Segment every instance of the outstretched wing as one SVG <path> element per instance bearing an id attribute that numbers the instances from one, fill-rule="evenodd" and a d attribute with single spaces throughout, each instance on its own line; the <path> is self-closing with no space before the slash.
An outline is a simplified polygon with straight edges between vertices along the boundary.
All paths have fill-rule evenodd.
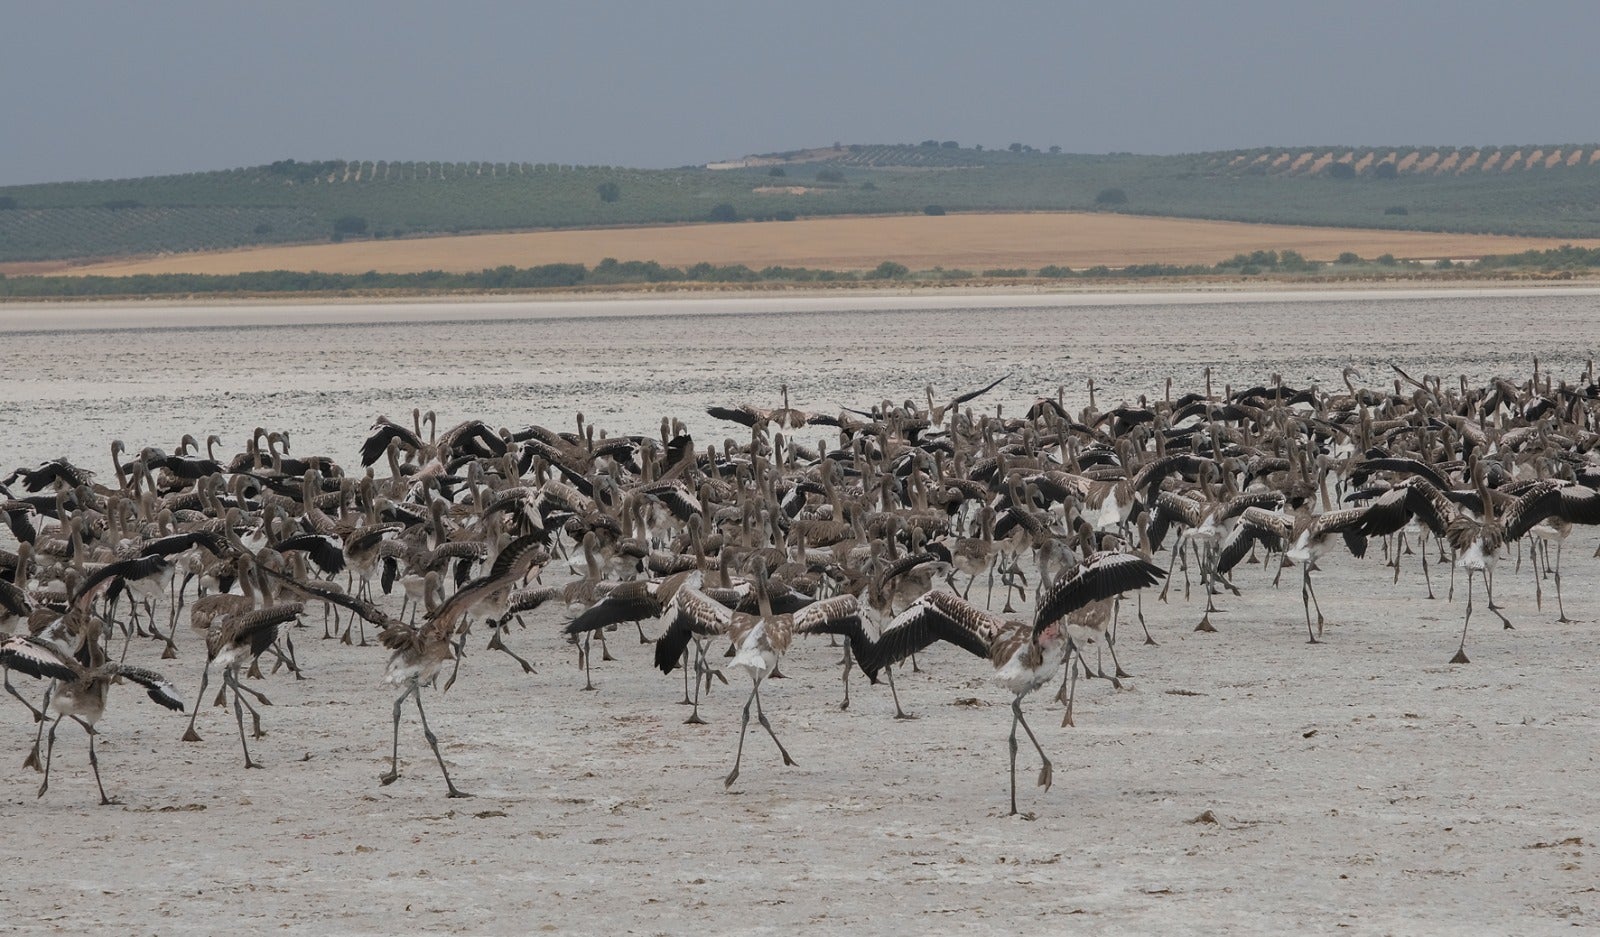
<path id="1" fill-rule="evenodd" d="M 51 642 L 28 635 L 14 635 L 6 638 L 0 645 L 0 666 L 18 671 L 34 677 L 69 681 L 76 680 L 80 675 L 80 665 Z"/>
<path id="2" fill-rule="evenodd" d="M 678 590 L 674 600 L 675 613 L 666 630 L 657 641 L 654 656 L 655 666 L 664 673 L 670 674 L 682 656 L 693 635 L 725 634 L 730 631 L 734 620 L 734 611 L 710 598 L 697 588 L 685 585 Z"/>
<path id="3" fill-rule="evenodd" d="M 1041 599 L 1035 616 L 1034 631 L 1035 637 L 1050 625 L 1069 614 L 1094 602 L 1112 598 L 1122 593 L 1151 586 L 1165 578 L 1166 572 L 1158 566 L 1134 554 L 1117 551 L 1093 553 L 1071 575 L 1057 579 Z"/>
<path id="4" fill-rule="evenodd" d="M 145 687 L 150 699 L 171 710 L 181 712 L 186 708 L 177 693 L 176 688 L 159 673 L 138 666 L 124 665 L 113 665 L 114 672 Z"/>
<path id="5" fill-rule="evenodd" d="M 1005 620 L 981 610 L 952 593 L 943 591 L 929 591 L 891 620 L 867 654 L 858 654 L 863 671 L 873 678 L 882 667 L 896 663 L 940 640 L 949 642 L 977 656 L 987 658 L 993 641 L 1008 627 Z"/>

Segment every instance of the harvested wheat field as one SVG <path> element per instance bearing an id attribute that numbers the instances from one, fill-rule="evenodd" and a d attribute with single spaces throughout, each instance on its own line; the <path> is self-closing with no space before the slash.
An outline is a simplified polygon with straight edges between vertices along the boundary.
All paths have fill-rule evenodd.
<path id="1" fill-rule="evenodd" d="M 57 272 L 111 276 L 165 273 L 225 274 L 262 270 L 312 270 L 330 273 L 472 271 L 506 265 L 522 267 L 553 263 L 594 264 L 606 257 L 683 266 L 697 263 L 800 266 L 836 270 L 864 270 L 888 259 L 918 270 L 939 266 L 972 270 L 1060 265 L 1076 268 L 1152 263 L 1212 263 L 1255 250 L 1294 250 L 1313 260 L 1332 260 L 1347 250 L 1367 259 L 1387 253 L 1403 259 L 1460 259 L 1554 247 L 1575 241 L 1564 239 L 1286 226 L 1089 213 L 999 213 L 806 219 L 797 221 L 529 232 L 321 244 L 167 256 L 66 267 Z M 1600 247 L 1600 240 L 1575 243 Z"/>

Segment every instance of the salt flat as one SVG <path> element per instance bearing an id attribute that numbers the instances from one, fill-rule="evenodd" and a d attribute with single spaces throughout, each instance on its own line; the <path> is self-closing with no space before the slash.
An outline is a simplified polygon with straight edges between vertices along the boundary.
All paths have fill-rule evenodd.
<path id="1" fill-rule="evenodd" d="M 1479 606 L 1466 665 L 1449 665 L 1464 609 L 1437 568 L 1430 602 L 1414 555 L 1404 558 L 1397 584 L 1377 544 L 1364 560 L 1335 556 L 1316 582 L 1330 624 L 1324 645 L 1308 645 L 1293 573 L 1276 590 L 1260 566 L 1237 575 L 1244 596 L 1219 598 L 1218 634 L 1193 633 L 1203 596 L 1143 599 L 1156 647 L 1123 632 L 1124 689 L 1080 683 L 1076 728 L 1058 728 L 1061 710 L 1043 690 L 1026 707 L 1057 770 L 1051 791 L 1030 786 L 1038 762 L 1024 742 L 1019 800 L 1034 821 L 1006 817 L 1007 694 L 988 683 L 988 666 L 948 647 L 922 656 L 923 673 L 897 674 L 913 722 L 896 722 L 886 689 L 855 686 L 850 710 L 838 710 L 838 651 L 817 640 L 795 647 L 762 699 L 798 766 L 784 769 L 768 739 L 752 733 L 739 783 L 724 792 L 744 691 L 717 685 L 701 709 L 711 726 L 683 726 L 682 682 L 649 669 L 649 652 L 624 625 L 588 694 L 554 612 L 534 614 L 508 640 L 540 668 L 529 676 L 474 636 L 456 688 L 424 699 L 457 783 L 476 798 L 449 801 L 413 716 L 401 727 L 402 779 L 385 788 L 392 692 L 380 685 L 385 652 L 323 640 L 316 614 L 295 637 L 309 679 L 268 678 L 267 737 L 251 744 L 266 770 L 244 771 L 231 716 L 207 706 L 199 717 L 203 743 L 181 743 L 182 721 L 129 687 L 114 688 L 98 745 L 108 790 L 125 804 L 98 808 L 82 731 L 63 725 L 49 794 L 19 765 L 34 732 L 20 705 L 0 725 L 0 812 L 8 829 L 0 907 L 19 930 L 208 933 L 242 917 L 244 931 L 522 933 L 948 932 L 1245 933 L 1547 933 L 1600 920 L 1595 871 L 1600 683 L 1593 661 L 1600 592 L 1593 531 L 1579 531 L 1564 556 L 1567 625 L 1536 605 L 1530 566 L 1501 563 L 1495 592 L 1518 628 L 1505 632 Z M 186 325 L 119 320 L 117 329 L 4 319 L 0 466 L 65 454 L 107 474 L 109 439 L 171 448 L 183 433 L 220 433 L 232 453 L 256 425 L 289 432 L 295 455 L 328 452 L 349 465 L 373 416 L 434 408 L 442 427 L 469 416 L 512 427 L 535 421 L 565 429 L 578 408 L 603 427 L 651 433 L 662 415 L 684 417 L 702 445 L 746 432 L 703 416 L 707 403 L 774 402 L 785 380 L 795 405 L 818 411 L 964 390 L 1011 372 L 992 399 L 1011 413 L 1064 384 L 1069 409 L 1083 407 L 1091 375 L 1101 404 L 1197 387 L 1208 364 L 1216 382 L 1336 383 L 1345 363 L 1386 384 L 1390 361 L 1419 373 L 1525 376 L 1535 355 L 1556 377 L 1579 375 L 1600 336 L 1593 292 L 1428 294 L 1060 301 L 962 297 L 909 309 L 875 296 L 834 307 L 707 308 L 628 303 L 600 314 L 541 314 L 510 305 L 360 311 L 343 324 L 240 322 L 215 328 L 210 313 L 186 308 Z M 194 693 L 203 656 L 197 638 L 181 628 L 179 660 L 158 660 L 159 645 L 137 640 L 130 655 Z"/>

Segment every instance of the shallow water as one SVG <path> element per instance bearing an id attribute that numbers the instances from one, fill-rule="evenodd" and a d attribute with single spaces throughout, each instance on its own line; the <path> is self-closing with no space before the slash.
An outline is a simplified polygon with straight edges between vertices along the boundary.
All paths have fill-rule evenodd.
<path id="1" fill-rule="evenodd" d="M 1012 377 L 980 402 L 1015 414 L 1062 387 L 1072 411 L 1088 403 L 1087 380 L 1094 378 L 1099 407 L 1161 393 L 1170 375 L 1176 393 L 1203 388 L 1208 366 L 1216 389 L 1268 381 L 1278 372 L 1287 384 L 1336 386 L 1347 363 L 1375 386 L 1392 382 L 1391 362 L 1417 374 L 1526 376 L 1536 355 L 1557 378 L 1577 378 L 1600 341 L 1599 290 L 1499 290 L 1288 293 L 896 296 L 226 305 L 105 304 L 0 306 L 0 465 L 32 464 L 56 456 L 104 469 L 109 441 L 174 448 L 184 433 L 221 436 L 224 452 L 239 452 L 253 427 L 288 431 L 294 455 L 328 454 L 348 464 L 377 414 L 403 421 L 413 408 L 436 411 L 441 428 L 474 417 L 496 426 L 570 428 L 578 411 L 609 432 L 655 433 L 662 416 L 681 418 L 703 442 L 743 436 L 743 429 L 705 416 L 707 405 L 745 402 L 774 407 L 786 382 L 796 408 L 832 413 L 885 400 L 922 399 L 929 383 L 940 401 L 1009 373 Z"/>

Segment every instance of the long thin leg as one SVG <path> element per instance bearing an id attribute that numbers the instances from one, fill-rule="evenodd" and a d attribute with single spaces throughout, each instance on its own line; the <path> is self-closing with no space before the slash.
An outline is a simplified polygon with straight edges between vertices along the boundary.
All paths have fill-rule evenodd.
<path id="1" fill-rule="evenodd" d="M 413 699 L 417 706 L 422 723 L 425 738 L 432 749 L 440 766 L 447 784 L 449 798 L 462 798 L 473 796 L 461 791 L 455 787 L 450 777 L 438 745 L 438 739 L 429 726 L 421 701 L 421 695 L 419 691 L 413 694 Z"/>
<path id="2" fill-rule="evenodd" d="M 524 673 L 537 673 L 532 665 L 505 645 L 502 639 L 503 626 L 491 623 L 491 638 L 487 646 L 488 649 L 499 650 L 506 654 L 521 665 Z"/>
<path id="3" fill-rule="evenodd" d="M 586 632 L 584 639 L 581 654 L 586 680 L 586 684 L 583 690 L 588 691 L 593 691 L 596 689 L 592 682 L 590 666 L 590 660 L 591 652 L 590 648 L 592 632 Z"/>
<path id="4" fill-rule="evenodd" d="M 1013 720 L 1008 741 L 1010 784 L 1010 815 L 1014 816 L 1018 814 L 1016 798 L 1016 761 L 1018 749 L 1017 738 L 1017 727 L 1020 714 L 1014 705 L 1013 710 Z"/>
<path id="5" fill-rule="evenodd" d="M 1499 617 L 1503 624 L 1504 630 L 1513 630 L 1513 627 L 1508 618 L 1499 611 L 1500 606 L 1495 605 L 1492 595 L 1491 577 L 1486 569 L 1483 577 L 1486 595 L 1488 598 L 1488 607 Z"/>
<path id="6" fill-rule="evenodd" d="M 243 722 L 243 706 L 237 677 L 231 667 L 223 672 L 223 681 L 226 687 L 231 687 L 234 691 L 234 706 L 241 744 L 244 753 L 246 769 L 264 767 L 252 759 L 249 752 Z"/>
<path id="7" fill-rule="evenodd" d="M 1302 596 L 1309 639 L 1308 643 L 1315 644 L 1319 642 L 1315 633 L 1312 628 L 1310 609 L 1310 579 L 1309 560 L 1302 562 Z"/>
<path id="8" fill-rule="evenodd" d="M 182 740 L 189 742 L 197 742 L 202 740 L 195 728 L 197 718 L 205 692 L 209 677 L 210 660 L 202 671 L 202 678 L 196 702 L 191 713 L 191 719 Z"/>
<path id="9" fill-rule="evenodd" d="M 117 804 L 121 802 L 108 797 L 105 791 L 98 768 L 98 762 L 95 741 L 95 737 L 98 733 L 87 723 L 77 720 L 84 728 L 89 738 L 89 761 L 100 793 L 102 806 Z"/>
<path id="10" fill-rule="evenodd" d="M 848 710 L 849 704 L 849 678 L 853 663 L 853 655 L 851 645 L 846 641 L 843 656 L 843 671 L 842 675 L 843 687 L 843 700 L 840 705 L 841 711 Z"/>
<path id="11" fill-rule="evenodd" d="M 1022 696 L 1014 699 L 1012 706 L 1015 718 L 1015 724 L 1020 724 L 1034 745 L 1042 760 L 1042 766 L 1036 783 L 1047 791 L 1053 783 L 1053 768 L 1049 759 L 1045 754 L 1037 738 L 1023 716 L 1020 705 Z"/>
<path id="12" fill-rule="evenodd" d="M 694 642 L 694 679 L 695 691 L 692 703 L 693 708 L 690 717 L 686 719 L 684 724 L 691 724 L 698 725 L 707 724 L 707 721 L 698 715 L 698 702 L 703 681 L 706 685 L 706 689 L 709 690 L 710 677 L 708 673 L 709 667 L 705 659 L 705 643 L 697 638 Z M 690 652 L 686 648 L 686 656 Z"/>
<path id="13" fill-rule="evenodd" d="M 1467 602 L 1460 643 L 1457 653 L 1449 662 L 1453 664 L 1465 664 L 1470 662 L 1464 650 L 1466 634 L 1472 611 L 1472 570 L 1468 569 L 1468 579 Z"/>
<path id="14" fill-rule="evenodd" d="M 20 701 L 31 713 L 35 722 L 41 722 L 45 717 L 44 711 L 33 706 L 29 701 L 25 699 L 9 680 L 10 668 L 0 668 L 0 674 L 3 674 L 4 690 Z"/>
<path id="15" fill-rule="evenodd" d="M 1064 688 L 1065 701 L 1065 710 L 1061 725 L 1063 727 L 1075 726 L 1073 711 L 1075 696 L 1075 685 L 1078 673 L 1077 667 L 1073 665 L 1069 655 L 1067 663 L 1068 672 L 1067 679 L 1067 684 Z M 1058 691 L 1058 699 L 1062 698 L 1062 693 Z"/>
<path id="16" fill-rule="evenodd" d="M 886 666 L 884 669 L 891 692 L 896 708 L 896 713 L 895 718 L 904 720 L 917 718 L 916 716 L 905 712 L 901 707 L 898 697 L 893 676 L 893 666 Z"/>
<path id="17" fill-rule="evenodd" d="M 776 735 L 762 709 L 759 697 L 759 682 L 752 695 L 756 705 L 758 721 L 771 737 L 777 746 L 782 756 L 786 766 L 795 766 L 796 762 L 792 758 Z"/>
<path id="18" fill-rule="evenodd" d="M 386 786 L 394 782 L 398 777 L 398 738 L 399 726 L 403 703 L 407 697 L 418 690 L 418 685 L 414 679 L 408 682 L 406 688 L 395 700 L 393 706 L 393 745 L 390 771 L 380 776 L 380 785 Z"/>
<path id="19" fill-rule="evenodd" d="M 53 746 L 55 741 L 57 728 L 63 716 L 58 716 L 51 724 L 48 734 L 44 767 L 44 776 L 36 797 L 42 797 L 48 789 L 50 769 L 53 757 Z"/>
<path id="20" fill-rule="evenodd" d="M 740 735 L 736 753 L 735 765 L 726 777 L 724 783 L 725 789 L 731 787 L 739 775 L 740 763 L 742 759 L 742 750 L 747 730 L 751 707 L 754 701 L 756 687 L 753 685 L 751 694 L 742 710 Z"/>
<path id="21" fill-rule="evenodd" d="M 1556 558 L 1554 566 L 1553 575 L 1558 603 L 1558 610 L 1559 614 L 1558 623 L 1571 623 L 1572 620 L 1565 615 L 1562 597 L 1561 572 L 1561 555 L 1564 541 L 1558 541 Z"/>
<path id="22" fill-rule="evenodd" d="M 34 743 L 29 755 L 25 760 L 23 767 L 28 768 L 30 767 L 37 771 L 42 770 L 39 756 L 41 743 L 45 729 L 46 721 L 45 714 L 48 709 L 50 698 L 55 687 L 55 683 L 53 680 L 46 689 L 44 698 L 41 704 L 41 711 Z"/>
<path id="23" fill-rule="evenodd" d="M 1139 590 L 1136 594 L 1136 608 L 1138 620 L 1144 632 L 1146 645 L 1157 645 L 1157 643 L 1150 634 L 1142 610 L 1142 598 L 1143 590 Z"/>

